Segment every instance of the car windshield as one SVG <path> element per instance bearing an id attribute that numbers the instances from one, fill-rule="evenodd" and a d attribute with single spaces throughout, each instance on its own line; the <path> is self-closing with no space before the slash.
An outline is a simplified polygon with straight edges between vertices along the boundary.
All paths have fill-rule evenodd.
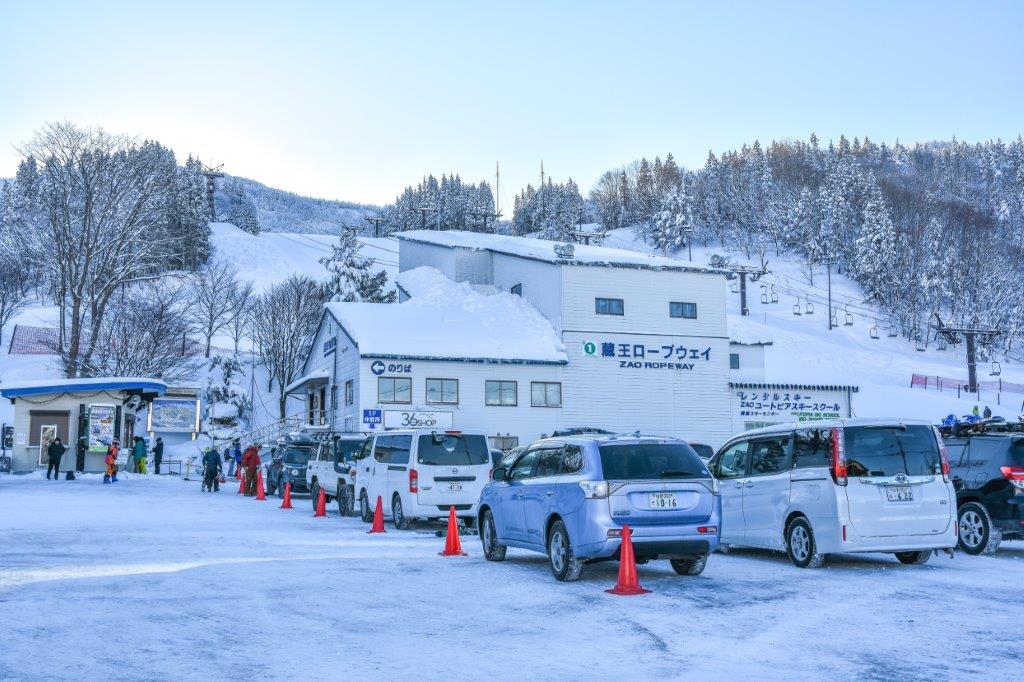
<path id="1" fill-rule="evenodd" d="M 935 434 L 930 426 L 916 425 L 903 427 L 846 427 L 845 432 L 845 452 L 848 474 L 854 476 L 888 477 L 900 474 L 919 476 L 941 474 L 941 461 Z"/>
<path id="2" fill-rule="evenodd" d="M 335 455 L 336 453 L 336 461 L 350 461 L 354 459 L 355 454 L 359 452 L 363 445 L 364 440 L 340 440 L 336 442 Z"/>
<path id="3" fill-rule="evenodd" d="M 684 443 L 635 443 L 600 445 L 599 450 L 605 480 L 637 480 L 695 478 L 707 477 L 710 475 L 705 465 L 690 446 Z"/>
<path id="4" fill-rule="evenodd" d="M 306 465 L 313 451 L 309 448 L 290 447 L 285 450 L 283 460 L 286 464 L 294 466 L 302 466 Z"/>
<path id="5" fill-rule="evenodd" d="M 1012 446 L 1012 455 L 1014 462 L 1018 465 L 1024 466 L 1024 438 L 1014 438 Z"/>
<path id="6" fill-rule="evenodd" d="M 690 446 L 698 455 L 701 459 L 706 461 L 711 459 L 715 453 L 714 449 L 710 445 L 697 443 L 691 443 Z"/>
<path id="7" fill-rule="evenodd" d="M 476 465 L 488 463 L 490 459 L 489 447 L 483 435 L 439 434 L 419 436 L 417 460 L 420 464 L 449 466 L 458 465 Z"/>

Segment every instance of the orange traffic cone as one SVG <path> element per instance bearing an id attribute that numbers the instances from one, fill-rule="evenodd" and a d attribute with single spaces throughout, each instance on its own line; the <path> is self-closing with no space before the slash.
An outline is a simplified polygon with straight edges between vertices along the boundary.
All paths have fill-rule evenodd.
<path id="1" fill-rule="evenodd" d="M 605 590 L 607 593 L 619 595 L 638 595 L 651 592 L 641 587 L 639 582 L 631 538 L 631 528 L 625 524 L 622 529 L 622 541 L 620 551 L 620 563 L 617 583 L 614 588 Z"/>
<path id="2" fill-rule="evenodd" d="M 257 471 L 256 484 L 256 495 L 255 499 L 261 501 L 265 501 L 266 497 L 265 492 L 262 474 L 262 471 L 258 469 Z"/>
<path id="3" fill-rule="evenodd" d="M 283 501 L 280 508 L 285 509 L 292 509 L 291 496 L 291 486 L 290 482 L 286 482 L 285 484 Z"/>
<path id="4" fill-rule="evenodd" d="M 439 553 L 442 556 L 466 556 L 467 554 L 462 551 L 458 528 L 458 523 L 455 512 L 454 506 L 450 506 L 445 548 L 443 552 Z"/>
<path id="5" fill-rule="evenodd" d="M 238 479 L 240 483 L 238 491 L 238 494 L 243 494 L 245 491 L 245 484 L 244 477 L 239 476 L 239 479 Z"/>
<path id="6" fill-rule="evenodd" d="M 320 487 L 315 509 L 314 517 L 326 517 L 326 495 L 324 489 Z"/>
<path id="7" fill-rule="evenodd" d="M 382 504 L 382 499 L 378 495 L 371 529 L 368 533 L 385 533 Z"/>

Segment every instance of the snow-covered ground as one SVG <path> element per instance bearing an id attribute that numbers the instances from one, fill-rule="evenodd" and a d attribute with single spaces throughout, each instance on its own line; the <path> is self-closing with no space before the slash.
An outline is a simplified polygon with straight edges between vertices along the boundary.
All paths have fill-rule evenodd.
<path id="1" fill-rule="evenodd" d="M 440 558 L 443 540 L 422 529 L 371 536 L 356 518 L 313 518 L 308 498 L 297 498 L 293 510 L 281 510 L 275 497 L 261 503 L 236 494 L 230 482 L 219 494 L 200 494 L 198 481 L 136 476 L 106 487 L 93 475 L 68 483 L 34 476 L 0 477 L 0 680 L 310 679 L 340 675 L 365 679 L 725 679 L 734 678 L 952 679 L 967 676 L 1017 680 L 1024 542 L 1006 543 L 994 557 L 935 557 L 924 567 L 906 567 L 886 555 L 841 556 L 820 570 L 797 570 L 783 556 L 753 550 L 713 556 L 702 577 L 678 578 L 664 561 L 639 567 L 640 579 L 651 595 L 617 598 L 602 591 L 615 583 L 617 563 L 589 566 L 578 584 L 556 583 L 543 556 L 512 550 L 505 564 L 485 562 L 475 535 L 462 538 L 469 557 Z"/>

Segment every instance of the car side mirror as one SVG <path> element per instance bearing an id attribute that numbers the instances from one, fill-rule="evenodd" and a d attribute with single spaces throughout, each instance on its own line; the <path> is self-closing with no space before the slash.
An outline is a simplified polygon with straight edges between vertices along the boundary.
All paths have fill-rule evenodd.
<path id="1" fill-rule="evenodd" d="M 499 467 L 501 466 L 495 468 L 492 472 L 492 479 L 496 481 L 502 481 L 506 480 L 508 471 L 507 471 L 506 467 Z"/>

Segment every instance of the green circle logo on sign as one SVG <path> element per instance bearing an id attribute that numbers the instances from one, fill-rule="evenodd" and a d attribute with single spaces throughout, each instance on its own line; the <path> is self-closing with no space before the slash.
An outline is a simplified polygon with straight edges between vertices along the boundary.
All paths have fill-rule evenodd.
<path id="1" fill-rule="evenodd" d="M 588 355 L 593 356 L 596 352 L 596 345 L 592 342 L 585 342 L 583 345 L 584 352 Z"/>

